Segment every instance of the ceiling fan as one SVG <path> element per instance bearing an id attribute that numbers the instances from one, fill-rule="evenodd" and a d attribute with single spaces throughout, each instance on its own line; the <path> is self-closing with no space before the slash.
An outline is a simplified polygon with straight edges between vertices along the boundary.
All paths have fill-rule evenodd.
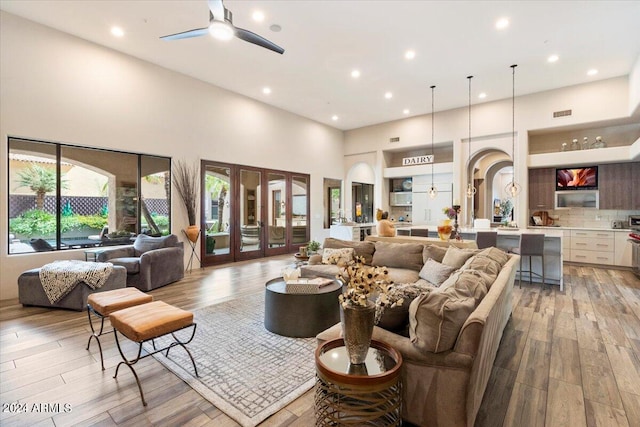
<path id="1" fill-rule="evenodd" d="M 232 19 L 232 13 L 224 7 L 222 0 L 208 0 L 209 11 L 209 26 L 204 28 L 194 29 L 170 35 L 159 37 L 164 40 L 173 40 L 203 36 L 209 33 L 215 38 L 222 40 L 230 40 L 234 36 L 240 39 L 276 52 L 280 54 L 284 54 L 284 49 L 259 35 L 247 30 L 233 26 Z"/>

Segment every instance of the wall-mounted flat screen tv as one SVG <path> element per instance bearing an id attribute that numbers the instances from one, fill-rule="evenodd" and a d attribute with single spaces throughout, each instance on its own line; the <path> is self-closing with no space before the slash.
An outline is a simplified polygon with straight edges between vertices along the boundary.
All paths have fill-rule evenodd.
<path id="1" fill-rule="evenodd" d="M 560 168 L 556 169 L 556 191 L 569 190 L 573 190 L 598 189 L 598 166 L 590 166 L 592 167 L 574 168 Z"/>

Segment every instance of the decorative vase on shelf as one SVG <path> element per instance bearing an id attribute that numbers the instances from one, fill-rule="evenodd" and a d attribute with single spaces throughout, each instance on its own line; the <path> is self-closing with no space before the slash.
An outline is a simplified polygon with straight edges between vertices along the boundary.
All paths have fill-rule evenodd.
<path id="1" fill-rule="evenodd" d="M 451 221 L 451 219 L 443 219 L 437 227 L 438 235 L 440 239 L 444 241 L 448 241 L 450 238 L 453 227 Z"/>
<path id="2" fill-rule="evenodd" d="M 375 321 L 375 304 L 369 300 L 366 306 L 355 305 L 346 307 L 340 306 L 341 323 L 343 332 L 343 337 L 349 358 L 351 364 L 362 364 L 365 360 L 369 349 Z"/>
<path id="3" fill-rule="evenodd" d="M 196 242 L 199 236 L 200 231 L 198 226 L 194 225 L 189 225 L 185 231 L 185 233 L 190 241 L 194 243 Z"/>

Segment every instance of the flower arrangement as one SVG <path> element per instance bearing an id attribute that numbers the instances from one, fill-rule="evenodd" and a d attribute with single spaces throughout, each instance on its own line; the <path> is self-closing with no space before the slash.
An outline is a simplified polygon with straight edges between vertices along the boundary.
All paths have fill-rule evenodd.
<path id="1" fill-rule="evenodd" d="M 375 297 L 376 315 L 375 319 L 377 323 L 380 319 L 384 310 L 388 307 L 394 307 L 403 304 L 404 301 L 401 295 L 395 294 L 391 295 L 394 288 L 394 282 L 389 280 L 387 267 L 369 266 L 364 263 L 364 257 L 357 257 L 352 262 L 340 264 L 341 270 L 336 279 L 348 288 L 339 296 L 339 300 L 343 308 L 356 307 L 365 307 L 371 302 L 370 297 Z"/>
<path id="2" fill-rule="evenodd" d="M 456 210 L 451 207 L 445 207 L 444 209 L 443 207 L 443 212 L 449 219 L 453 219 L 455 218 L 457 214 Z"/>

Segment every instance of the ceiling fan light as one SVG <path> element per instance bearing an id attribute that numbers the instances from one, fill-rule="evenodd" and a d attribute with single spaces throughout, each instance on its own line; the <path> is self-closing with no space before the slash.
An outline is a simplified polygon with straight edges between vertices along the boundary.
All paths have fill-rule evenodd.
<path id="1" fill-rule="evenodd" d="M 233 38 L 234 34 L 234 30 L 232 26 L 226 22 L 222 21 L 217 21 L 217 20 L 210 23 L 209 28 L 209 33 L 215 38 L 219 40 L 227 41 Z"/>

